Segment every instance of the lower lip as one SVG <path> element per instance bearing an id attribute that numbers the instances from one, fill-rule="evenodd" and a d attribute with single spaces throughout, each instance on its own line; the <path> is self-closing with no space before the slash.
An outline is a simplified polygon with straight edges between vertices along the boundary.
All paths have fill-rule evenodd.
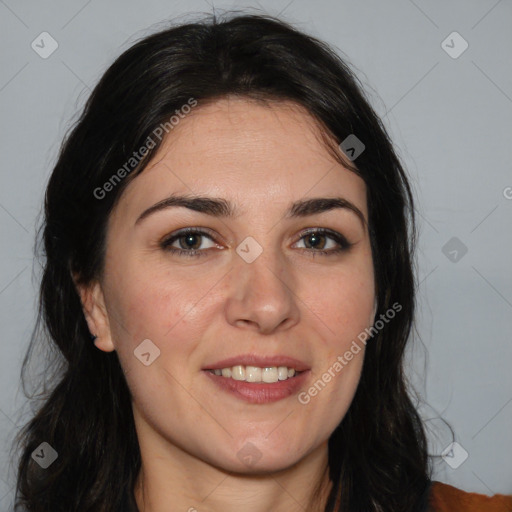
<path id="1" fill-rule="evenodd" d="M 231 378 L 220 376 L 205 370 L 204 372 L 211 381 L 221 389 L 233 395 L 238 398 L 254 404 L 262 404 L 274 402 L 287 398 L 297 393 L 304 385 L 310 371 L 304 371 L 294 377 L 273 383 L 251 383 L 244 381 L 238 381 Z"/>

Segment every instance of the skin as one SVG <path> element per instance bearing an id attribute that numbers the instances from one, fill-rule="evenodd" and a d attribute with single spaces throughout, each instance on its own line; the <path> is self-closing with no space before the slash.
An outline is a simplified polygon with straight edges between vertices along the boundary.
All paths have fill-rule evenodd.
<path id="1" fill-rule="evenodd" d="M 290 512 L 314 509 L 310 501 L 315 484 L 323 484 L 321 511 L 331 484 L 324 472 L 328 463 L 328 438 L 347 412 L 359 382 L 365 347 L 307 404 L 300 403 L 296 395 L 268 404 L 250 404 L 215 387 L 201 369 L 207 364 L 239 354 L 288 355 L 306 362 L 311 368 L 305 391 L 348 349 L 359 333 L 373 323 L 375 294 L 372 257 L 368 229 L 350 209 L 337 209 L 301 218 L 284 219 L 289 203 L 308 198 L 341 196 L 355 205 L 368 220 L 365 182 L 334 159 L 321 140 L 318 125 L 306 111 L 290 102 L 264 104 L 245 99 L 225 98 L 196 108 L 171 131 L 148 167 L 127 186 L 109 220 L 104 272 L 100 280 L 80 290 L 85 314 L 97 348 L 106 352 L 116 350 L 133 396 L 133 409 L 143 466 L 134 492 L 141 512 L 190 511 Z M 146 209 L 174 193 L 220 197 L 235 203 L 241 212 L 236 218 L 220 218 L 176 206 L 151 214 L 135 225 L 136 218 Z M 158 242 L 185 227 L 208 228 L 214 239 L 198 236 L 195 243 L 204 254 L 193 258 L 164 251 Z M 302 232 L 307 228 L 327 228 L 342 234 L 353 246 L 338 254 L 323 255 L 312 253 L 340 247 L 329 235 L 314 244 Z M 245 262 L 235 250 L 248 235 L 254 238 L 264 250 L 252 263 Z M 146 367 L 133 352 L 147 338 L 160 349 L 160 356 Z M 250 441 L 262 456 L 250 467 L 236 455 Z M 186 248 L 186 236 L 173 242 L 173 248 Z"/>

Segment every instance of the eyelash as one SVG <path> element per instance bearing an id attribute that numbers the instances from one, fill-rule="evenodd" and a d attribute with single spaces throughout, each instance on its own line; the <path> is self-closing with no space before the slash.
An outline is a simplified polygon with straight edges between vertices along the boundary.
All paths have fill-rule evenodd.
<path id="1" fill-rule="evenodd" d="M 214 241 L 210 234 L 202 230 L 195 228 L 187 228 L 161 241 L 160 245 L 163 250 L 180 256 L 195 257 L 205 256 L 208 250 L 197 250 L 199 249 L 187 250 L 179 249 L 170 247 L 173 242 L 183 237 L 190 235 L 199 235 L 204 236 Z M 319 254 L 325 256 L 331 256 L 346 251 L 351 248 L 353 244 L 348 242 L 344 236 L 334 231 L 323 228 L 312 228 L 302 233 L 299 240 L 311 234 L 322 235 L 326 235 L 340 245 L 339 249 L 323 250 L 318 250 L 305 248 L 304 250 L 310 252 L 312 257 L 314 257 Z"/>

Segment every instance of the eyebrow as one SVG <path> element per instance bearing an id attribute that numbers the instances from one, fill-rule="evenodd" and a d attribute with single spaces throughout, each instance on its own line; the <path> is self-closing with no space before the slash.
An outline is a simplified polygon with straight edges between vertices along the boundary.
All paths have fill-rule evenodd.
<path id="1" fill-rule="evenodd" d="M 152 214 L 159 211 L 173 207 L 184 207 L 194 211 L 221 218 L 234 218 L 240 215 L 239 210 L 235 205 L 224 199 L 211 197 L 179 195 L 174 195 L 160 201 L 147 209 L 137 218 L 135 225 Z M 367 227 L 367 222 L 364 215 L 359 208 L 345 198 L 339 197 L 322 197 L 299 200 L 292 203 L 289 207 L 285 215 L 286 218 L 299 218 L 321 213 L 337 209 L 345 209 L 354 213 L 359 219 L 364 227 Z"/>

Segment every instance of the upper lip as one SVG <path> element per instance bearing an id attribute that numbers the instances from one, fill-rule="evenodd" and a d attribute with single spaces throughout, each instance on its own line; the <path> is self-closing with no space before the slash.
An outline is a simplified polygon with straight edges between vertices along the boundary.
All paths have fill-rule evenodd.
<path id="1" fill-rule="evenodd" d="M 306 363 L 295 358 L 283 355 L 265 356 L 260 356 L 253 354 L 243 354 L 218 361 L 214 363 L 206 365 L 202 370 L 211 370 L 227 368 L 237 365 L 263 367 L 261 368 L 285 366 L 289 368 L 293 368 L 297 371 L 303 371 L 311 369 Z"/>

